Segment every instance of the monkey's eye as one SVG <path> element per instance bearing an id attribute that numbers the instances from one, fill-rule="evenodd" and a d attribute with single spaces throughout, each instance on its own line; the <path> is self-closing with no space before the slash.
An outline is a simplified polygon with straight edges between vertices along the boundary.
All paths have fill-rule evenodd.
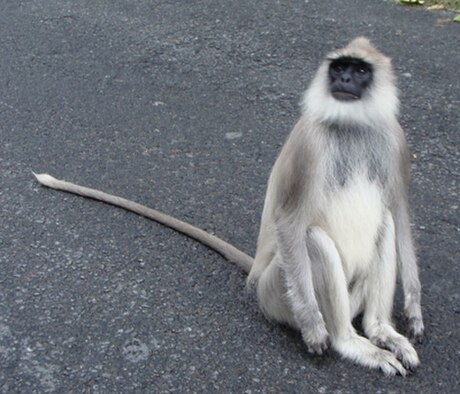
<path id="1" fill-rule="evenodd" d="M 358 67 L 358 69 L 356 71 L 357 73 L 362 75 L 367 73 L 369 71 L 364 67 Z"/>
<path id="2" fill-rule="evenodd" d="M 331 66 L 332 71 L 336 73 L 342 73 L 344 70 L 344 66 L 342 64 L 338 63 L 333 63 Z"/>

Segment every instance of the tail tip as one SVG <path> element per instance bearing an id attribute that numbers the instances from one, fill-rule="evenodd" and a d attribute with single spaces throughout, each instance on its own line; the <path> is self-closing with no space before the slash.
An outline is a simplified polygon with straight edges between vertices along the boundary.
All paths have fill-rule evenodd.
<path id="1" fill-rule="evenodd" d="M 45 185 L 49 185 L 56 181 L 56 179 L 50 175 L 46 173 L 38 174 L 32 171 L 33 174 L 40 184 Z"/>

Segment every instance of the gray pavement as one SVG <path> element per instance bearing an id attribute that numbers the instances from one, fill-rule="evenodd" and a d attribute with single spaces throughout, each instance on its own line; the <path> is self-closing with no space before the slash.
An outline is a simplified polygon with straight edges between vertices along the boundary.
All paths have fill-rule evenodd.
<path id="1" fill-rule="evenodd" d="M 459 25 L 445 23 L 446 13 L 401 7 L 383 0 L 323 1 L 188 1 L 106 0 L 80 1 L 3 1 L 0 17 L 0 266 L 0 393 L 159 393 L 174 392 L 295 393 L 457 392 L 460 378 L 459 203 Z M 245 291 L 245 274 L 205 247 L 155 223 L 109 206 L 39 187 L 30 171 L 44 172 L 130 198 L 175 215 L 216 234 L 253 255 L 267 177 L 276 155 L 299 112 L 299 100 L 321 57 L 327 51 L 360 34 L 368 35 L 382 50 L 393 57 L 401 92 L 401 118 L 413 154 L 411 197 L 421 274 L 426 335 L 425 342 L 417 347 L 422 365 L 408 378 L 390 378 L 345 362 L 332 352 L 323 357 L 310 356 L 296 331 L 268 322 L 259 311 L 253 293 Z M 396 327 L 405 331 L 400 290 L 395 305 Z"/>

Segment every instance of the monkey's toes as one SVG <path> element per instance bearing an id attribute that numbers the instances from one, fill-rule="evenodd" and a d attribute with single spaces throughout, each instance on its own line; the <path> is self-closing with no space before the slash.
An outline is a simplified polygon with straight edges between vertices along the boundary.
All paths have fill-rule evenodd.
<path id="1" fill-rule="evenodd" d="M 402 349 L 398 349 L 400 350 L 395 353 L 399 361 L 400 360 L 406 370 L 413 371 L 415 371 L 418 366 L 419 366 L 420 362 L 417 354 L 415 350 L 411 346 L 410 348 Z"/>
<path id="2" fill-rule="evenodd" d="M 407 375 L 407 371 L 391 352 L 384 350 L 380 355 L 381 360 L 380 361 L 380 368 L 383 373 L 387 376 L 394 376 L 398 374 L 404 377 Z"/>

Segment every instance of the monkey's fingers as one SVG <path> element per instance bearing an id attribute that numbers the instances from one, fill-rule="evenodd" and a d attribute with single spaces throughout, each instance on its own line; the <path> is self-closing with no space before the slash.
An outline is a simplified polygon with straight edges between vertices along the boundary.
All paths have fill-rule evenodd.
<path id="1" fill-rule="evenodd" d="M 305 343 L 307 347 L 309 353 L 314 354 L 323 355 L 329 347 L 330 343 L 329 335 L 325 327 L 324 323 L 315 327 L 309 332 L 304 332 L 302 329 L 302 336 Z"/>
<path id="2" fill-rule="evenodd" d="M 329 347 L 329 340 L 324 341 L 326 342 L 311 344 L 307 344 L 307 348 L 309 353 L 312 354 L 322 355 L 326 353 L 328 351 Z"/>
<path id="3" fill-rule="evenodd" d="M 411 342 L 415 344 L 419 344 L 423 342 L 424 326 L 423 321 L 420 319 L 415 318 L 411 318 L 408 320 L 409 332 L 409 338 Z"/>

